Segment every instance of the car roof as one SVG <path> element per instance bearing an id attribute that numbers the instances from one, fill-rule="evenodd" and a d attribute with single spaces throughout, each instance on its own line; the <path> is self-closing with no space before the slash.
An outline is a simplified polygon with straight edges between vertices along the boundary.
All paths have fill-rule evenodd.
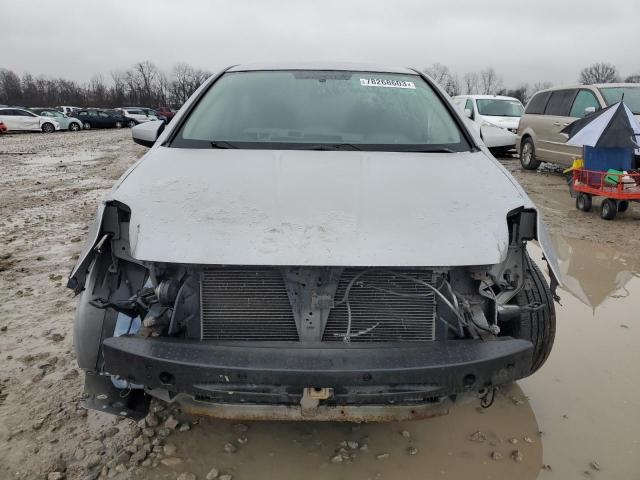
<path id="1" fill-rule="evenodd" d="M 640 88 L 640 84 L 636 83 L 601 83 L 597 84 L 570 84 L 552 87 L 545 89 L 540 90 L 534 93 L 570 89 L 591 88 L 589 87 L 598 88 L 602 88 L 631 87 Z"/>
<path id="2" fill-rule="evenodd" d="M 493 99 L 508 100 L 512 100 L 519 101 L 517 98 L 508 96 L 498 95 L 471 94 L 467 94 L 469 95 L 459 95 L 452 98 L 461 98 L 484 99 Z"/>
<path id="3" fill-rule="evenodd" d="M 308 70 L 315 71 L 322 70 L 353 71 L 372 72 L 409 74 L 416 75 L 416 71 L 409 68 L 375 64 L 343 62 L 266 62 L 264 63 L 255 63 L 243 65 L 236 65 L 229 68 L 227 72 L 258 71 L 289 70 Z"/>

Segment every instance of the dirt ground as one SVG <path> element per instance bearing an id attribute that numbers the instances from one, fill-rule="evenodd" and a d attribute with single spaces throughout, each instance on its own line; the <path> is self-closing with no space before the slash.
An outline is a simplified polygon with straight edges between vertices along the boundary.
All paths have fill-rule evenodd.
<path id="1" fill-rule="evenodd" d="M 565 282 L 554 350 L 545 366 L 533 376 L 499 392 L 494 405 L 485 411 L 474 401 L 455 408 L 449 416 L 414 422 L 357 425 L 328 423 L 231 422 L 191 417 L 159 405 L 145 424 L 80 409 L 81 375 L 75 365 L 72 343 L 74 300 L 64 281 L 81 248 L 98 203 L 118 177 L 146 150 L 132 143 L 128 129 L 71 133 L 10 135 L 0 137 L 0 391 L 0 480 L 126 478 L 199 480 L 230 475 L 239 480 L 273 478 L 416 479 L 420 478 L 567 479 L 579 478 L 640 479 L 640 391 L 638 374 L 640 329 L 636 313 L 640 293 L 637 225 L 640 209 L 635 206 L 613 222 L 605 222 L 595 213 L 577 212 L 561 174 L 522 171 L 514 158 L 502 160 L 540 207 L 556 243 Z"/>

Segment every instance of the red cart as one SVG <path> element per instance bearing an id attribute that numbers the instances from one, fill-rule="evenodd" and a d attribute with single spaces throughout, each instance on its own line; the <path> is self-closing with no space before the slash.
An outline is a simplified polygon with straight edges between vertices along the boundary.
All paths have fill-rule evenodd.
<path id="1" fill-rule="evenodd" d="M 572 173 L 571 186 L 572 190 L 577 193 L 576 202 L 576 209 L 587 212 L 592 209 L 592 196 L 598 196 L 605 197 L 602 202 L 600 212 L 602 218 L 608 220 L 614 219 L 618 212 L 622 213 L 628 209 L 630 202 L 635 201 L 640 201 L 640 174 L 619 174 L 581 169 L 574 169 Z"/>

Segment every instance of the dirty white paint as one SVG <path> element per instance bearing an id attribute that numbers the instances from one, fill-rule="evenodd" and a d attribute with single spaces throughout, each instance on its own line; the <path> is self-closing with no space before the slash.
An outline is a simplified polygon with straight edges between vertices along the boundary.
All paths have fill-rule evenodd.
<path id="1" fill-rule="evenodd" d="M 442 266 L 492 264 L 501 262 L 506 254 L 508 235 L 505 218 L 511 209 L 532 204 L 496 163 L 482 152 L 453 154 L 339 151 L 304 151 L 180 149 L 157 147 L 151 151 L 112 193 L 112 198 L 128 205 L 132 212 L 130 230 L 133 257 L 141 260 L 205 264 L 294 265 L 328 265 Z"/>

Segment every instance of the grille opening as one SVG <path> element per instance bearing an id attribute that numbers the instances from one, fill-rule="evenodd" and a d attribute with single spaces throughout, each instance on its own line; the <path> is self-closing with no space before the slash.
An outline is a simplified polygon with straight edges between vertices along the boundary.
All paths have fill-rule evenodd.
<path id="1" fill-rule="evenodd" d="M 202 340 L 253 341 L 300 341 L 283 274 L 279 267 L 217 267 L 203 270 L 201 284 L 201 312 Z M 412 278 L 434 285 L 435 278 L 432 271 L 421 269 L 383 269 L 345 268 L 340 278 L 334 300 L 336 304 L 343 300 L 348 285 L 356 276 L 348 296 L 351 313 L 351 326 L 349 338 L 350 342 L 392 342 L 431 341 L 435 339 L 436 302 L 434 294 L 426 287 L 415 282 Z M 343 342 L 348 329 L 348 316 L 346 302 L 331 309 L 321 340 L 325 342 Z M 312 311 L 302 318 L 315 323 Z"/>
<path id="2" fill-rule="evenodd" d="M 359 275 L 351 287 L 348 297 L 351 311 L 351 326 L 349 338 L 350 342 L 383 341 L 433 341 L 435 336 L 436 301 L 432 290 L 405 277 L 409 276 L 430 284 L 434 284 L 434 273 L 428 270 L 386 269 L 372 269 L 363 273 L 363 269 L 347 268 L 342 274 L 335 297 L 336 304 L 341 301 L 350 282 Z M 348 329 L 348 312 L 346 302 L 331 310 L 323 336 L 323 341 L 343 341 Z"/>
<path id="3" fill-rule="evenodd" d="M 295 341 L 299 340 L 294 318 L 281 272 L 276 268 L 223 268 L 206 269 L 202 274 L 201 291 L 201 304 L 202 338 L 208 340 L 269 341 Z"/>

